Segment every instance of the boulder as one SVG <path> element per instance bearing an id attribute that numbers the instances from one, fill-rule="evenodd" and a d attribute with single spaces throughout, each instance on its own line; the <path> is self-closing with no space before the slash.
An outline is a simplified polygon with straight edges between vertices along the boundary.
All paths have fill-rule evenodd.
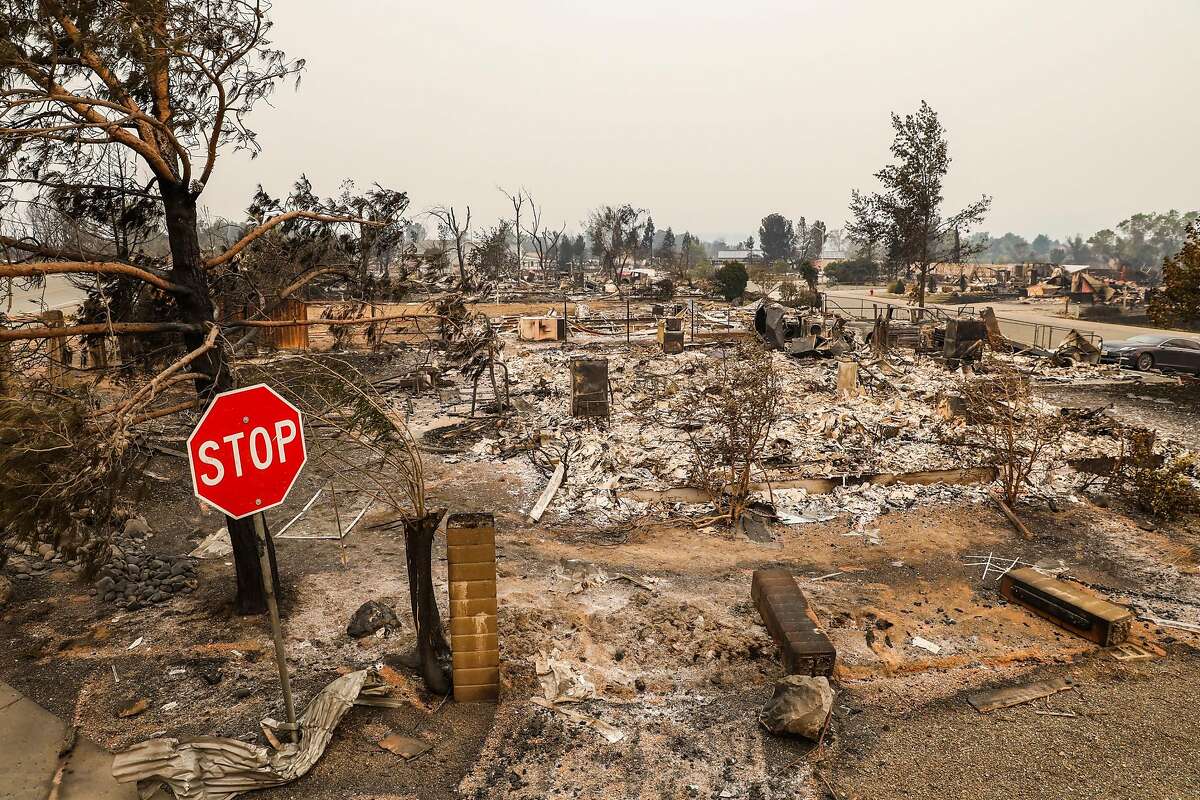
<path id="1" fill-rule="evenodd" d="M 11 599 L 13 592 L 13 586 L 9 579 L 3 576 L 0 576 L 0 607 L 2 607 Z"/>
<path id="2" fill-rule="evenodd" d="M 372 600 L 365 603 L 355 612 L 347 628 L 347 633 L 354 638 L 360 638 L 374 633 L 382 628 L 400 628 L 400 621 L 393 609 L 376 601 Z"/>
<path id="3" fill-rule="evenodd" d="M 790 675 L 776 682 L 773 696 L 765 705 L 759 715 L 760 721 L 772 734 L 796 734 L 815 741 L 819 738 L 833 707 L 834 693 L 826 676 L 812 677 L 798 675 Z"/>

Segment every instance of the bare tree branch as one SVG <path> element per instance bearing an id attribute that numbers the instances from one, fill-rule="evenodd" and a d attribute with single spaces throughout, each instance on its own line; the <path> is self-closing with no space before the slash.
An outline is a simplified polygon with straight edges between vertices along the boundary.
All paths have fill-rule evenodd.
<path id="1" fill-rule="evenodd" d="M 171 294 L 179 295 L 190 294 L 192 290 L 187 287 L 173 282 L 157 270 L 118 262 L 82 262 L 48 262 L 13 264 L 0 264 L 0 278 L 10 278 L 27 277 L 54 274 L 75 274 L 79 273 L 120 275 L 141 280 Z"/>
<path id="2" fill-rule="evenodd" d="M 199 332 L 203 326 L 193 324 L 169 322 L 143 323 L 129 322 L 117 323 L 100 323 L 58 327 L 40 327 L 0 329 L 0 342 L 39 339 L 46 339 L 94 335 L 142 335 L 154 333 L 185 332 Z"/>

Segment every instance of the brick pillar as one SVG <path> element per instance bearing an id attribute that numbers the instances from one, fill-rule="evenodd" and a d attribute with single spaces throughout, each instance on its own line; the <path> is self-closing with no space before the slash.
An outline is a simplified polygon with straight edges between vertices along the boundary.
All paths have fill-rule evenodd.
<path id="1" fill-rule="evenodd" d="M 451 645 L 454 671 L 454 699 L 459 702 L 497 701 L 499 692 L 499 661 L 497 627 L 495 531 L 493 514 L 468 513 L 451 515 L 447 522 L 447 547 L 449 580 Z"/>

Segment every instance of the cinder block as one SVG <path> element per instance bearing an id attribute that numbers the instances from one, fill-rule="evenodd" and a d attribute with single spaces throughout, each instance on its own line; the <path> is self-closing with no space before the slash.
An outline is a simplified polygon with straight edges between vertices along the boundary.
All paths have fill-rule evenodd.
<path id="1" fill-rule="evenodd" d="M 450 622 L 450 632 L 452 636 L 458 635 L 472 636 L 497 633 L 497 619 L 495 614 L 480 613 L 473 616 L 453 617 Z"/>
<path id="2" fill-rule="evenodd" d="M 475 652 L 493 650 L 498 650 L 498 634 L 482 634 L 480 635 L 451 635 L 451 642 L 452 652 Z"/>
<path id="3" fill-rule="evenodd" d="M 464 545 L 460 546 L 448 545 L 447 550 L 447 558 L 449 563 L 457 563 L 462 564 L 495 562 L 495 545 Z"/>
<path id="4" fill-rule="evenodd" d="M 499 683 L 499 670 L 498 666 L 458 669 L 453 670 L 453 678 L 456 686 L 494 685 Z"/>
<path id="5" fill-rule="evenodd" d="M 496 597 L 496 583 L 493 579 L 485 581 L 458 581 L 449 583 L 449 595 L 451 602 L 456 601 Z"/>
<path id="6" fill-rule="evenodd" d="M 464 600 L 450 600 L 450 618 L 467 617 L 482 613 L 493 615 L 497 614 L 497 602 L 494 598 L 480 598 Z"/>
<path id="7" fill-rule="evenodd" d="M 487 685 L 461 686 L 456 682 L 454 686 L 454 698 L 456 702 L 464 703 L 477 702 L 496 702 L 499 698 L 499 688 L 498 684 Z"/>
<path id="8" fill-rule="evenodd" d="M 1028 568 L 1009 571 L 1000 578 L 999 592 L 1008 601 L 1020 604 L 1036 614 L 1084 638 L 1106 647 L 1122 644 L 1128 637 L 1135 616 L 1128 608 L 1111 603 L 1088 592 L 1080 586 L 1055 579 Z"/>
<path id="9" fill-rule="evenodd" d="M 468 564 L 452 562 L 448 564 L 448 577 L 450 582 L 465 581 L 476 581 L 481 580 L 494 582 L 497 577 L 495 561 L 493 561 Z"/>
<path id="10" fill-rule="evenodd" d="M 447 546 L 495 545 L 495 528 L 490 522 L 486 527 L 454 527 L 449 524 L 447 526 Z"/>
<path id="11" fill-rule="evenodd" d="M 485 650 L 482 651 L 454 652 L 452 656 L 454 670 L 488 667 L 499 667 L 499 652 L 494 650 Z"/>

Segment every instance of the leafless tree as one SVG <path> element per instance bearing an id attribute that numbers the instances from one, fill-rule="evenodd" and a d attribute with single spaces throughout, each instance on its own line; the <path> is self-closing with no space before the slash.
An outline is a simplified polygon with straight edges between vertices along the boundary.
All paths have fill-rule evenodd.
<path id="1" fill-rule="evenodd" d="M 542 208 L 537 205 L 530 193 L 526 190 L 525 195 L 530 207 L 529 216 L 531 222 L 525 230 L 533 247 L 538 259 L 539 270 L 542 274 L 543 280 L 549 280 L 549 266 L 555 259 L 557 248 L 565 230 L 565 222 L 556 230 L 542 227 Z"/>
<path id="2" fill-rule="evenodd" d="M 514 212 L 511 228 L 515 241 L 516 254 L 515 258 L 518 270 L 518 281 L 520 275 L 522 247 L 522 235 L 521 214 L 526 201 L 527 193 L 523 187 L 512 193 L 502 187 L 496 187 L 509 200 Z"/>
<path id="3" fill-rule="evenodd" d="M 780 417 L 782 385 L 771 354 L 758 344 L 742 344 L 726 352 L 721 358 L 712 360 L 694 375 L 687 390 L 676 399 L 675 412 L 680 428 L 686 432 L 693 455 L 693 480 L 711 496 L 719 511 L 733 523 L 739 519 L 749 501 L 751 480 L 760 460 L 770 432 Z"/>
<path id="4" fill-rule="evenodd" d="M 999 468 L 1002 498 L 1011 508 L 1030 484 L 1030 479 L 1035 469 L 1046 464 L 1061 446 L 1061 438 L 1066 426 L 1066 419 L 1058 414 L 1041 412 L 1037 408 L 1029 377 L 1005 362 L 990 359 L 981 366 L 987 373 L 963 378 L 959 387 L 963 400 L 964 413 L 945 440 L 962 448 L 963 452 Z"/>
<path id="5" fill-rule="evenodd" d="M 465 216 L 460 220 L 454 206 L 438 206 L 431 209 L 428 213 L 438 221 L 439 234 L 453 243 L 461 284 L 464 289 L 468 286 L 468 279 L 466 270 L 467 258 L 467 247 L 470 240 L 471 224 L 471 210 L 469 204 L 465 208 Z"/>

